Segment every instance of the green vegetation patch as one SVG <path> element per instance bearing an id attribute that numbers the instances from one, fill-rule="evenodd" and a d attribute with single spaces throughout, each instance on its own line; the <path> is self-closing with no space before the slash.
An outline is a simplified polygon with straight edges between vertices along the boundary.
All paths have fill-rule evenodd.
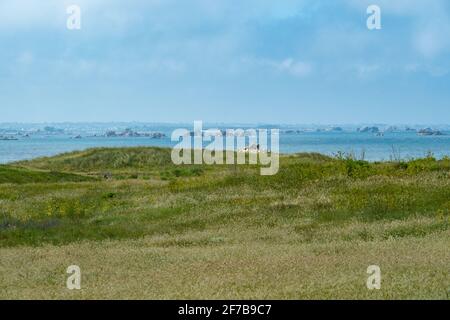
<path id="1" fill-rule="evenodd" d="M 46 183 L 73 182 L 92 181 L 96 180 L 91 177 L 88 177 L 71 173 L 66 173 L 51 171 L 42 171 L 30 170 L 25 168 L 15 167 L 0 165 L 0 183 L 14 183 L 18 184 L 31 183 Z"/>

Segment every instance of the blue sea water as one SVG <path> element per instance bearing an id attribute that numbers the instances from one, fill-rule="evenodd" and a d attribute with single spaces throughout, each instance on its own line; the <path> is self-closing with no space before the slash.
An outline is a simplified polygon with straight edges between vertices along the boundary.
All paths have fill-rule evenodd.
<path id="1" fill-rule="evenodd" d="M 423 157 L 429 153 L 438 158 L 450 155 L 450 132 L 446 132 L 441 136 L 420 136 L 415 132 L 411 131 L 391 132 L 385 132 L 383 137 L 370 133 L 362 133 L 352 130 L 341 132 L 315 132 L 317 131 L 287 133 L 280 127 L 280 153 L 317 152 L 328 155 L 332 155 L 338 152 L 352 153 L 357 157 L 372 161 L 388 160 L 400 157 L 404 159 Z M 98 128 L 94 130 L 85 127 L 66 129 L 62 132 L 48 132 L 40 130 L 26 136 L 22 128 L 19 134 L 14 135 L 18 140 L 0 140 L 0 163 L 9 163 L 15 161 L 59 154 L 65 152 L 80 150 L 96 147 L 152 146 L 173 147 L 178 142 L 172 142 L 170 138 L 172 132 L 177 126 L 166 126 L 152 126 L 151 131 L 165 133 L 166 137 L 158 139 L 147 137 L 104 137 L 105 128 Z M 3 129 L 3 137 L 8 135 L 5 131 L 13 131 L 17 129 Z M 76 135 L 80 134 L 81 138 L 75 139 Z M 189 126 L 180 126 L 185 128 L 189 130 Z M 95 131 L 97 136 L 92 135 Z"/>

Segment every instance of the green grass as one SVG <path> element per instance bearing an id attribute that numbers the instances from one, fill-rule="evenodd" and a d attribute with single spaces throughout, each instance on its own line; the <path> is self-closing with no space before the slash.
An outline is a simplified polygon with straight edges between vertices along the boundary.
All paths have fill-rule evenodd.
<path id="1" fill-rule="evenodd" d="M 91 149 L 81 152 L 74 152 L 62 154 L 58 156 L 48 158 L 48 157 L 41 158 L 29 161 L 18 162 L 17 164 L 23 166 L 46 170 L 50 169 L 60 171 L 95 173 L 112 172 L 131 173 L 142 172 L 151 173 L 168 167 L 172 167 L 170 149 L 158 148 L 145 148 L 135 147 L 133 148 L 114 148 L 116 149 L 100 148 Z"/>
<path id="2" fill-rule="evenodd" d="M 446 291 L 450 284 L 450 159 L 437 160 L 431 157 L 403 162 L 370 163 L 347 156 L 332 158 L 317 154 L 298 154 L 281 157 L 279 174 L 272 176 L 261 176 L 256 165 L 176 166 L 170 161 L 170 149 L 152 148 L 100 148 L 0 166 L 0 294 L 2 298 L 328 298 L 446 298 Z M 78 293 L 65 290 L 65 267 L 78 263 L 86 275 L 85 288 Z M 368 265 L 378 263 L 385 274 L 382 290 L 374 292 L 365 288 L 365 271 Z"/>
<path id="3" fill-rule="evenodd" d="M 80 175 L 70 173 L 66 173 L 51 171 L 44 171 L 30 170 L 25 168 L 15 167 L 0 165 L 0 184 L 7 183 L 19 184 L 32 183 L 46 183 L 69 182 L 95 181 L 95 179 L 88 177 Z"/>

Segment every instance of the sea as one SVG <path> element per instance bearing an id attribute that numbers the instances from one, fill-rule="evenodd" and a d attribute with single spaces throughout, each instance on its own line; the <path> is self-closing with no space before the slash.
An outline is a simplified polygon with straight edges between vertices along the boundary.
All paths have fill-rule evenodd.
<path id="1" fill-rule="evenodd" d="M 346 154 L 369 161 L 406 160 L 432 155 L 438 159 L 450 155 L 450 125 L 395 125 L 375 124 L 343 125 L 285 125 L 263 124 L 203 124 L 203 130 L 210 129 L 224 130 L 229 129 L 279 129 L 279 151 L 288 154 L 303 152 L 315 152 L 331 156 L 339 154 Z M 35 124 L 5 123 L 0 125 L 0 163 L 4 164 L 41 157 L 51 156 L 67 152 L 83 150 L 98 147 L 120 147 L 143 146 L 173 147 L 180 141 L 172 141 L 171 137 L 174 130 L 183 128 L 190 132 L 194 130 L 193 123 L 187 124 L 147 123 L 57 123 Z"/>

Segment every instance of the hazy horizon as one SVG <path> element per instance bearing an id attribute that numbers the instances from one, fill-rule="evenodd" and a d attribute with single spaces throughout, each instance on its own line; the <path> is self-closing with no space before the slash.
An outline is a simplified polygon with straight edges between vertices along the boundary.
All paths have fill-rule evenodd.
<path id="1" fill-rule="evenodd" d="M 237 122 L 207 121 L 203 121 L 203 124 L 208 125 L 264 125 L 287 126 L 340 126 L 347 127 L 370 126 L 400 126 L 398 127 L 407 126 L 413 127 L 432 126 L 439 126 L 450 127 L 450 123 L 406 123 L 366 122 L 344 123 L 293 123 L 269 122 L 262 121 L 260 122 Z M 202 121 L 200 120 L 195 120 L 191 122 L 187 121 L 171 122 L 173 121 L 68 121 L 46 122 L 22 122 L 18 121 L 12 122 L 0 122 L 0 127 L 8 125 L 98 125 L 121 124 L 150 125 L 193 125 L 194 121 Z"/>

